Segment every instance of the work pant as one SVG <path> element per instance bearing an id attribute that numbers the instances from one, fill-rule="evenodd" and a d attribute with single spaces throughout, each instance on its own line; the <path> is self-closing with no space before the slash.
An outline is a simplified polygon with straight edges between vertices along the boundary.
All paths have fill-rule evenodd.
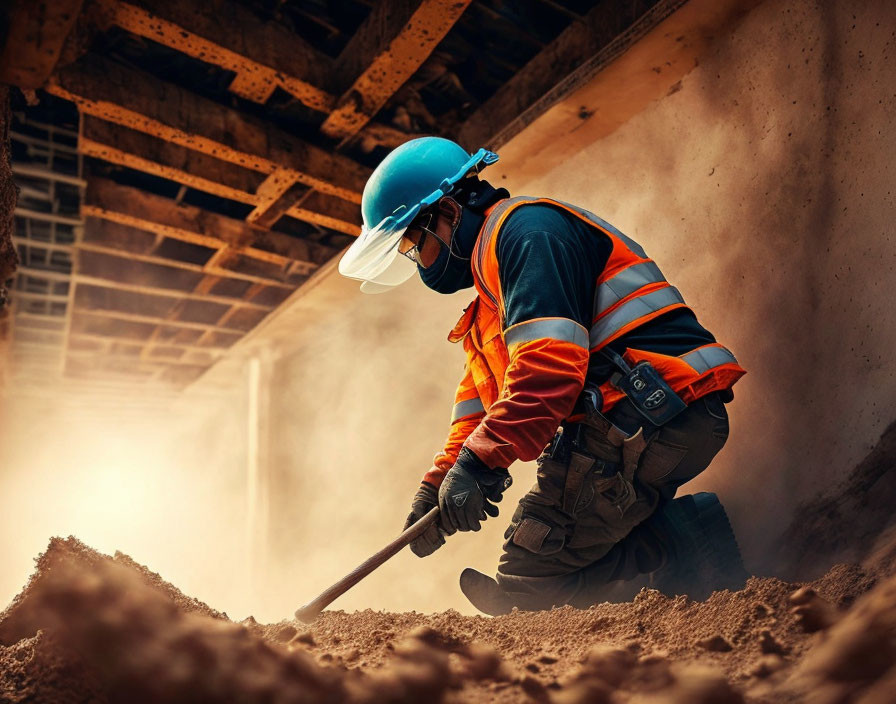
<path id="1" fill-rule="evenodd" d="M 718 391 L 695 401 L 660 429 L 643 420 L 627 398 L 618 404 L 603 418 L 592 418 L 586 423 L 566 425 L 538 460 L 537 482 L 521 500 L 507 529 L 497 576 L 499 585 L 521 609 L 542 609 L 569 603 L 581 607 L 600 600 L 601 591 L 611 581 L 628 580 L 661 567 L 669 553 L 662 530 L 655 530 L 650 519 L 660 507 L 672 500 L 678 488 L 704 470 L 726 442 L 729 431 L 727 412 Z M 643 424 L 640 435 L 632 433 Z M 635 435 L 623 443 L 625 435 Z"/>

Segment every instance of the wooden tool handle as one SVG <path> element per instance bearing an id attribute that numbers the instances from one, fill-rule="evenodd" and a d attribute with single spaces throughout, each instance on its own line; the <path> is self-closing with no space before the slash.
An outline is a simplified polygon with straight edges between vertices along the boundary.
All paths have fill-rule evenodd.
<path id="1" fill-rule="evenodd" d="M 398 537 L 381 550 L 366 560 L 343 578 L 323 592 L 316 598 L 295 612 L 295 617 L 305 623 L 310 623 L 315 620 L 322 610 L 401 550 L 428 529 L 438 519 L 439 507 L 434 507 L 415 523 L 402 532 Z"/>

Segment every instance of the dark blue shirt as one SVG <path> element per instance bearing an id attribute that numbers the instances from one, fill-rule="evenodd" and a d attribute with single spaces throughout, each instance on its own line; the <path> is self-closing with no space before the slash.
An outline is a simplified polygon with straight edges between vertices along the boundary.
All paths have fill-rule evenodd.
<path id="1" fill-rule="evenodd" d="M 506 318 L 505 327 L 540 317 L 562 317 L 574 320 L 589 331 L 592 321 L 596 281 L 607 263 L 612 247 L 610 239 L 575 216 L 545 203 L 520 206 L 503 223 L 497 242 L 497 254 Z M 642 325 L 611 343 L 609 347 L 621 355 L 629 347 L 676 356 L 703 345 L 715 342 L 715 337 L 699 324 L 693 312 L 688 309 L 676 309 Z M 613 366 L 601 355 L 593 355 L 589 366 L 588 379 L 599 384 L 604 382 L 613 371 Z"/>

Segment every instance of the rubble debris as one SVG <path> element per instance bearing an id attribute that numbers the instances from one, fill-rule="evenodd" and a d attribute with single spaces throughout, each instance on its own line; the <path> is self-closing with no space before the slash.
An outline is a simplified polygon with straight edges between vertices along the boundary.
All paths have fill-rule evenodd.
<path id="1" fill-rule="evenodd" d="M 598 604 L 584 611 L 566 607 L 535 613 L 517 611 L 498 618 L 466 617 L 452 611 L 431 614 L 327 611 L 309 628 L 289 620 L 265 626 L 250 617 L 239 623 L 183 593 L 125 555 L 105 556 L 72 539 L 53 539 L 28 584 L 0 616 L 0 700 L 12 702 L 90 701 L 101 702 L 197 701 L 344 702 L 535 702 L 547 704 L 625 704 L 829 701 L 889 701 L 896 669 L 896 578 L 839 565 L 811 585 L 796 585 L 771 578 L 751 578 L 742 592 L 719 591 L 703 602 L 667 598 L 655 591 L 644 589 L 632 603 Z M 823 628 L 806 630 L 805 621 L 812 608 L 818 611 Z M 851 604 L 840 612 L 834 604 Z"/>

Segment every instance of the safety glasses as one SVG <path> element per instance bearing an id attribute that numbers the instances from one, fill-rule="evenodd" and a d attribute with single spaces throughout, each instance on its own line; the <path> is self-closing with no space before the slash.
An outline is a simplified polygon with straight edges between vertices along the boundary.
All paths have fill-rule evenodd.
<path id="1" fill-rule="evenodd" d="M 420 252 L 428 235 L 438 238 L 432 227 L 436 209 L 435 205 L 418 214 L 408 227 L 398 246 L 398 251 L 417 265 L 423 266 L 420 256 Z"/>

